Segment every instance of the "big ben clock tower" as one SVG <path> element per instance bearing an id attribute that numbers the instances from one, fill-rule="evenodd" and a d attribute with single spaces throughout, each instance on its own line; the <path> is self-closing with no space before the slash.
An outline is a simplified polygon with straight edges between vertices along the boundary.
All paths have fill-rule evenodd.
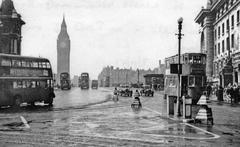
<path id="1" fill-rule="evenodd" d="M 68 72 L 70 75 L 70 40 L 69 36 L 67 32 L 67 28 L 65 20 L 65 17 L 63 17 L 63 20 L 61 26 L 61 30 L 58 36 L 57 43 L 57 74 L 56 81 L 59 86 L 60 84 L 60 74 L 64 72 Z"/>

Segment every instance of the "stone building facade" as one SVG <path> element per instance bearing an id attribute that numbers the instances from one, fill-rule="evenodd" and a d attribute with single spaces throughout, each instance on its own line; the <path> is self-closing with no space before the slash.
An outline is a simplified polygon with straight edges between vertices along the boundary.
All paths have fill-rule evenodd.
<path id="1" fill-rule="evenodd" d="M 57 85 L 60 85 L 60 74 L 64 72 L 68 72 L 70 75 L 70 39 L 67 30 L 67 26 L 65 21 L 65 17 L 63 17 L 63 20 L 61 26 L 61 30 L 58 36 L 57 43 L 57 79 Z"/>
<path id="2" fill-rule="evenodd" d="M 3 0 L 0 9 L 0 53 L 12 54 L 21 55 L 21 41 L 22 37 L 21 32 L 22 25 L 23 25 L 26 23 L 21 19 L 21 15 L 17 13 L 14 7 L 14 5 L 12 0 Z"/>
<path id="3" fill-rule="evenodd" d="M 101 72 L 98 76 L 99 86 L 107 87 L 118 86 L 122 84 L 129 84 L 144 83 L 145 79 L 144 80 L 144 75 L 149 74 L 157 74 L 159 73 L 159 69 L 157 68 L 152 70 L 150 69 L 147 70 L 141 69 L 134 70 L 130 68 L 128 69 L 124 68 L 124 69 L 119 68 L 115 68 L 112 66 L 106 66 L 108 67 L 104 67 Z"/>
<path id="4" fill-rule="evenodd" d="M 240 28 L 239 23 L 240 25 L 240 0 L 207 0 L 207 8 L 202 8 L 195 20 L 200 25 L 201 43 L 201 52 L 206 53 L 207 57 L 207 61 L 206 72 L 209 82 L 215 82 L 224 86 L 231 84 L 235 82 L 240 83 L 240 74 L 239 69 L 240 59 L 239 38 Z"/>

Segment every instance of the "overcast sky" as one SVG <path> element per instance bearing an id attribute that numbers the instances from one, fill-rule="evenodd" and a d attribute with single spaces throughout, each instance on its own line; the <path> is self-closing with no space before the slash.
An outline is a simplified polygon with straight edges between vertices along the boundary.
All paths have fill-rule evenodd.
<path id="1" fill-rule="evenodd" d="M 71 61 L 70 65 L 71 75 L 80 75 L 81 72 L 89 72 L 92 79 L 96 78 L 104 66 L 111 65 L 122 68 L 143 68 L 145 69 L 157 67 L 159 58 L 163 62 L 165 57 L 171 56 L 177 54 L 178 44 L 177 36 L 174 35 L 177 33 L 177 19 L 183 16 L 183 30 L 184 36 L 182 40 L 182 52 L 199 52 L 200 48 L 200 44 L 199 25 L 194 22 L 194 19 L 202 7 L 206 5 L 206 0 L 13 0 L 17 12 L 21 14 L 23 19 L 27 24 L 23 26 L 22 55 L 39 56 L 49 58 L 52 64 L 54 72 L 56 72 L 57 49 L 56 45 L 57 40 L 64 13 L 71 42 Z"/>

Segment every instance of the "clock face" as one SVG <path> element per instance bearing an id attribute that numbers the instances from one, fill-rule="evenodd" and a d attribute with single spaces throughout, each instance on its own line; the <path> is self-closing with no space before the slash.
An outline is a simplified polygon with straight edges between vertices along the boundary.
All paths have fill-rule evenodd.
<path id="1" fill-rule="evenodd" d="M 62 48 L 66 47 L 66 43 L 65 42 L 61 42 L 60 45 L 60 47 L 64 47 Z"/>

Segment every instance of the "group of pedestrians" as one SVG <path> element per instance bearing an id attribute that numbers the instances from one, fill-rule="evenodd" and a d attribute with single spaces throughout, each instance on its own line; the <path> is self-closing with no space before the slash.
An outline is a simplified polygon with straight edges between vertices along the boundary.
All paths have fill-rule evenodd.
<path id="1" fill-rule="evenodd" d="M 230 83 L 225 87 L 224 88 L 220 85 L 221 86 L 217 85 L 215 85 L 217 86 L 213 88 L 216 90 L 214 90 L 217 97 L 218 101 L 224 101 L 224 99 L 225 99 L 231 103 L 235 103 L 237 104 L 240 100 L 240 85 L 239 85 L 236 83 L 233 84 L 233 85 Z M 207 86 L 207 92 L 210 88 L 208 88 L 210 86 Z"/>

